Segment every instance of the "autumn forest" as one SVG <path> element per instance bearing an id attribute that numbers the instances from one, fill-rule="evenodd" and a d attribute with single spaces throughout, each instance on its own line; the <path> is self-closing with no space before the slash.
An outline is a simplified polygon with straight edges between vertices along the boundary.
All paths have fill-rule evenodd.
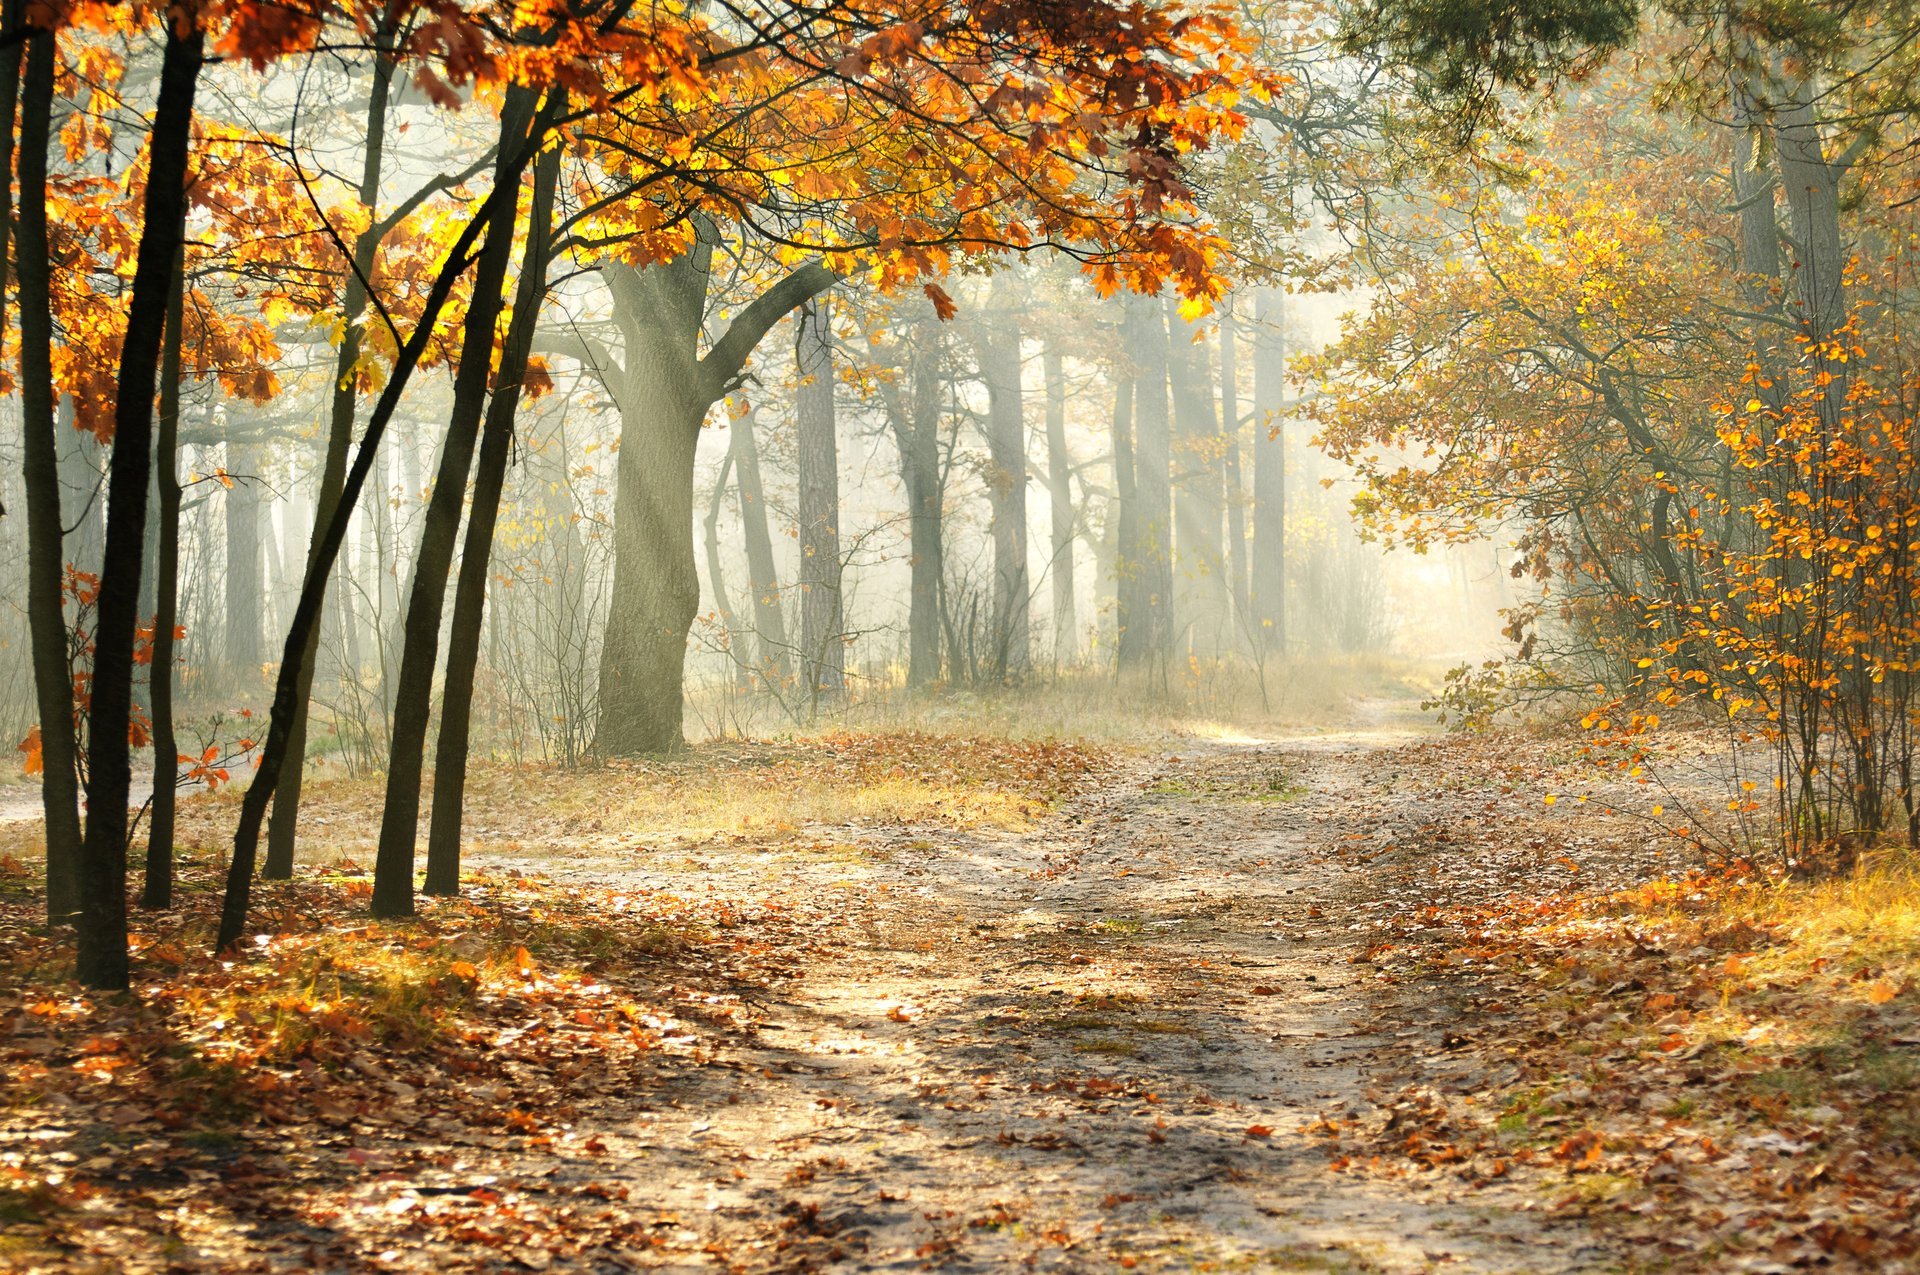
<path id="1" fill-rule="evenodd" d="M 1920 1272 L 1920 343 L 1920 7 L 1903 0 L 522 0 L 2 0 L 0 58 L 0 1270 L 26 1272 L 1006 1271 Z"/>

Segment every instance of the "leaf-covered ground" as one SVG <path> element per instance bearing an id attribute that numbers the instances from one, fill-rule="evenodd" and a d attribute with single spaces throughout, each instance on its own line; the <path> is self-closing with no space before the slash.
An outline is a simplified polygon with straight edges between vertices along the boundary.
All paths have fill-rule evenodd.
<path id="1" fill-rule="evenodd" d="M 364 916 L 368 789 L 342 783 L 320 793 L 321 862 L 267 891 L 253 951 L 232 964 L 206 957 L 215 864 L 196 860 L 178 912 L 143 920 L 138 986 L 128 997 L 84 997 L 60 977 L 67 952 L 36 924 L 30 859 L 8 859 L 0 981 L 0 1267 L 30 1271 L 1192 1270 L 1579 1271 L 1913 1269 L 1914 993 L 1920 893 L 1890 870 L 1839 887 L 1757 889 L 1686 874 L 1691 861 L 1643 824 L 1539 795 L 1573 788 L 1572 751 L 1537 740 L 1446 740 L 1379 732 L 1268 743 L 1197 743 L 1151 755 L 945 736 L 860 735 L 570 776 L 500 771 L 475 784 L 476 874 L 459 900 L 426 901 L 417 922 L 373 925 Z"/>

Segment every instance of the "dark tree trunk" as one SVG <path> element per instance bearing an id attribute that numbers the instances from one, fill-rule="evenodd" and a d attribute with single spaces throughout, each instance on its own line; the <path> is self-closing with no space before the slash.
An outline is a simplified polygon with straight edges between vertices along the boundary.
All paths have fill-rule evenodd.
<path id="1" fill-rule="evenodd" d="M 1051 547 L 1049 569 L 1052 585 L 1055 666 L 1069 665 L 1076 656 L 1078 647 L 1078 624 L 1076 616 L 1074 553 L 1076 520 L 1072 494 L 1072 461 L 1066 445 L 1066 388 L 1062 354 L 1056 343 L 1048 342 L 1043 358 L 1045 388 Z"/>
<path id="2" fill-rule="evenodd" d="M 414 910 L 414 863 L 425 748 L 447 588 L 477 438 L 486 409 L 496 326 L 504 304 L 504 284 L 512 253 L 518 187 L 528 159 L 528 136 L 538 92 L 523 85 L 509 86 L 502 113 L 495 179 L 496 190 L 508 192 L 498 207 L 477 263 L 472 291 L 463 320 L 462 341 L 445 443 L 419 539 L 395 696 L 390 756 L 371 904 L 375 917 L 411 915 Z M 478 640 L 479 615 L 476 607 L 474 641 Z"/>
<path id="3" fill-rule="evenodd" d="M 265 606 L 262 567 L 260 476 L 262 453 L 257 445 L 230 442 L 227 446 L 227 470 L 233 486 L 225 491 L 226 571 L 225 588 L 226 666 L 249 684 L 259 676 Z"/>
<path id="4" fill-rule="evenodd" d="M 1177 436 L 1174 445 L 1176 600 L 1174 623 L 1185 638 L 1186 647 L 1209 655 L 1221 652 L 1226 621 L 1226 584 L 1222 550 L 1223 478 L 1213 391 L 1205 345 L 1193 341 L 1197 328 L 1180 317 L 1175 299 L 1166 304 L 1169 336 L 1169 372 Z"/>
<path id="5" fill-rule="evenodd" d="M 396 358 L 349 469 L 331 517 L 321 527 L 289 626 L 258 769 L 242 800 L 227 877 L 215 951 L 229 951 L 240 941 L 248 918 L 259 836 L 267 805 L 291 752 L 300 685 L 300 657 L 317 631 L 326 586 L 350 522 L 350 512 L 365 485 L 382 438 L 457 278 L 465 271 L 474 242 L 506 198 L 506 192 L 496 191 L 451 247 L 427 295 L 416 327 Z"/>
<path id="6" fill-rule="evenodd" d="M 1004 290 L 998 288 L 990 329 L 978 332 L 977 343 L 981 372 L 989 397 L 987 431 L 994 572 L 991 669 L 996 680 L 1021 680 L 1030 666 L 1030 583 L 1027 538 L 1027 457 L 1021 369 L 1021 330 Z"/>
<path id="7" fill-rule="evenodd" d="M 51 32 L 27 40 L 19 155 L 18 291 L 20 312 L 23 443 L 28 532 L 28 613 L 42 750 L 47 859 L 47 909 L 49 923 L 66 923 L 80 907 L 79 878 L 81 840 L 73 693 L 68 658 L 68 629 L 64 609 L 64 555 L 58 427 L 52 371 L 51 262 L 46 209 L 46 186 L 51 106 L 55 88 L 56 43 Z"/>
<path id="8" fill-rule="evenodd" d="M 816 264 L 799 267 L 745 308 L 703 358 L 698 352 L 713 244 L 712 227 L 704 227 L 694 250 L 672 262 L 642 271 L 621 265 L 604 268 L 625 344 L 623 365 L 604 349 L 559 346 L 597 371 L 621 410 L 621 441 L 614 520 L 614 576 L 599 673 L 599 718 L 593 750 L 601 756 L 659 753 L 683 747 L 683 676 L 688 634 L 698 609 L 699 587 L 694 548 L 694 460 L 701 428 L 709 408 L 732 389 L 749 355 L 774 322 L 833 283 L 833 273 Z"/>
<path id="9" fill-rule="evenodd" d="M 546 294 L 553 205 L 561 150 L 548 149 L 537 162 L 522 269 L 481 441 L 472 500 L 456 587 L 439 737 L 437 743 L 425 889 L 430 894 L 457 894 L 474 685 L 493 540 L 534 333 Z"/>
<path id="10" fill-rule="evenodd" d="M 331 523 L 345 480 L 357 402 L 357 366 L 361 351 L 360 326 L 369 302 L 362 280 L 371 277 L 383 233 L 377 224 L 358 234 L 354 245 L 353 266 L 342 286 L 342 340 L 335 359 L 325 455 L 314 499 L 314 522 L 307 557 L 309 573 L 319 553 L 324 529 Z M 316 619 L 293 657 L 296 682 L 284 764 L 278 768 L 264 875 L 272 879 L 288 879 L 293 873 L 313 679 L 323 625 Z M 376 50 L 367 117 L 367 138 L 359 194 L 363 206 L 375 209 L 379 202 L 387 112 L 395 63 L 383 52 L 388 33 L 383 26 Z"/>
<path id="11" fill-rule="evenodd" d="M 88 739 L 89 804 L 82 856 L 82 907 L 78 933 L 77 976 L 90 987 L 120 990 L 128 985 L 126 878 L 133 660 L 153 434 L 154 395 L 169 296 L 183 237 L 194 96 L 201 65 L 202 32 L 170 25 L 165 41 L 150 147 L 142 227 L 116 387 L 114 443 L 109 478 L 105 556 L 99 593 Z"/>
<path id="12" fill-rule="evenodd" d="M 1221 426 L 1224 437 L 1224 471 L 1227 523 L 1227 566 L 1233 617 L 1237 626 L 1245 627 L 1250 620 L 1245 490 L 1242 471 L 1240 439 L 1242 420 L 1238 390 L 1237 328 L 1230 301 L 1223 306 L 1220 315 L 1220 362 Z"/>
<path id="13" fill-rule="evenodd" d="M 1254 349 L 1253 465 L 1254 469 L 1253 547 L 1250 581 L 1250 600 L 1256 633 L 1270 651 L 1285 651 L 1287 644 L 1286 583 L 1287 480 L 1283 420 L 1285 384 L 1284 299 L 1281 293 L 1268 288 L 1259 294 Z"/>
<path id="14" fill-rule="evenodd" d="M 174 725 L 173 698 L 175 652 L 174 637 L 178 608 L 179 521 L 182 493 L 177 470 L 180 405 L 184 275 L 177 270 L 166 313 L 158 430 L 154 452 L 158 503 L 154 636 L 150 672 L 154 765 L 141 905 L 153 909 L 170 907 L 173 895 L 175 803 L 179 756 Z"/>
<path id="15" fill-rule="evenodd" d="M 828 304 L 824 295 L 800 307 L 794 356 L 800 383 L 795 395 L 801 607 L 801 654 L 809 705 L 816 706 L 822 698 L 835 698 L 844 692 L 844 630 L 841 601 L 840 519 L 832 341 Z"/>
<path id="16" fill-rule="evenodd" d="M 1129 299 L 1130 354 L 1134 368 L 1133 397 L 1135 535 L 1127 567 L 1137 576 L 1134 609 L 1124 608 L 1119 657 L 1122 668 L 1141 667 L 1156 672 L 1164 681 L 1172 654 L 1172 515 L 1166 330 L 1161 305 L 1151 299 Z"/>
<path id="17" fill-rule="evenodd" d="M 731 424 L 730 450 L 736 465 L 738 500 L 753 600 L 753 612 L 759 675 L 767 684 L 782 686 L 790 676 L 787 636 L 760 468 L 754 409 L 750 408 Z"/>

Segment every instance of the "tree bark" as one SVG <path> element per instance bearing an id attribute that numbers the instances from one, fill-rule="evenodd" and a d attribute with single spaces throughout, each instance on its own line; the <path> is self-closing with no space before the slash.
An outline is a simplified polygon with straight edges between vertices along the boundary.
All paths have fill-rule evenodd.
<path id="1" fill-rule="evenodd" d="M 196 25 L 184 32 L 169 24 L 149 145 L 149 168 L 141 232 L 116 387 L 115 434 L 109 478 L 105 556 L 99 593 L 88 739 L 88 821 L 82 847 L 82 908 L 78 934 L 77 976 L 90 987 L 120 990 L 128 985 L 126 878 L 133 662 L 153 433 L 154 395 L 169 295 L 183 238 L 194 98 L 202 61 L 203 36 Z"/>
<path id="2" fill-rule="evenodd" d="M 1177 435 L 1174 447 L 1176 598 L 1174 621 L 1188 649 L 1211 655 L 1222 651 L 1226 617 L 1225 573 L 1222 550 L 1223 498 L 1222 461 L 1205 345 L 1194 341 L 1198 326 L 1181 319 L 1176 298 L 1166 302 L 1169 343 L 1168 366 Z"/>
<path id="3" fill-rule="evenodd" d="M 141 906 L 153 909 L 170 907 L 173 895 L 175 807 L 179 755 L 174 725 L 173 698 L 175 652 L 174 635 L 178 610 L 179 523 L 182 492 L 177 470 L 180 407 L 184 277 L 183 266 L 177 270 L 167 307 L 160 391 L 159 425 L 154 456 L 157 470 L 155 487 L 159 506 L 153 646 L 150 673 L 154 761 Z"/>
<path id="4" fill-rule="evenodd" d="M 1224 438 L 1224 472 L 1227 525 L 1227 567 L 1233 615 L 1237 626 L 1245 627 L 1250 621 L 1246 504 L 1240 441 L 1242 419 L 1238 391 L 1237 327 L 1231 301 L 1226 302 L 1219 311 L 1221 427 Z"/>
<path id="5" fill-rule="evenodd" d="M 226 571 L 225 586 L 226 666 L 250 683 L 258 677 L 262 656 L 264 596 L 262 568 L 260 477 L 262 454 L 259 445 L 233 442 L 226 444 L 227 471 L 233 486 L 225 491 Z"/>
<path id="6" fill-rule="evenodd" d="M 832 341 L 828 303 L 824 296 L 809 301 L 799 309 L 795 351 L 796 370 L 801 381 L 795 392 L 801 606 L 801 658 L 810 708 L 844 693 L 844 629 L 841 601 L 840 519 Z"/>
<path id="7" fill-rule="evenodd" d="M 944 573 L 944 484 L 939 459 L 940 400 L 943 387 L 940 332 L 936 327 L 922 324 L 910 358 L 911 396 L 901 442 L 903 476 L 908 497 L 910 521 L 909 686 L 924 687 L 938 680 L 940 673 L 940 612 Z"/>
<path id="8" fill-rule="evenodd" d="M 1256 637 L 1274 652 L 1287 649 L 1286 579 L 1287 481 L 1283 420 L 1285 384 L 1285 296 L 1269 288 L 1259 293 L 1254 348 L 1254 421 L 1253 456 L 1254 475 L 1253 546 L 1249 590 Z"/>
<path id="9" fill-rule="evenodd" d="M 994 574 L 990 669 L 996 680 L 1022 681 L 1030 667 L 1030 585 L 1027 538 L 1027 456 L 1021 369 L 1021 332 L 1006 289 L 996 284 L 990 328 L 977 331 L 976 340 L 981 373 L 989 398 L 987 430 Z"/>
<path id="10" fill-rule="evenodd" d="M 28 612 L 43 763 L 42 798 L 46 829 L 48 921 L 67 923 L 80 906 L 78 871 L 82 844 L 72 682 L 68 661 L 68 629 L 64 608 L 64 556 L 58 428 L 52 371 L 51 260 L 47 221 L 46 194 L 51 106 L 55 88 L 56 36 L 44 31 L 27 40 L 19 152 L 18 290 L 21 337 L 21 389 L 28 538 Z"/>
<path id="11" fill-rule="evenodd" d="M 363 490 L 381 440 L 458 277 L 466 271 L 474 242 L 505 200 L 506 192 L 496 191 L 465 227 L 448 253 L 428 293 L 415 329 L 397 356 L 348 471 L 331 517 L 319 530 L 306 575 L 291 618 L 257 773 L 243 796 L 229 866 L 215 951 L 229 951 L 239 942 L 248 917 L 260 832 L 268 803 L 291 751 L 300 684 L 300 655 L 314 638 L 331 569 L 347 534 L 351 509 Z"/>
<path id="12" fill-rule="evenodd" d="M 624 364 L 600 347 L 574 348 L 564 340 L 554 345 L 593 367 L 621 409 L 621 439 L 614 521 L 614 576 L 599 675 L 599 718 L 593 750 L 602 756 L 660 753 L 683 747 L 683 680 L 687 638 L 700 601 L 694 543 L 693 472 L 699 434 L 709 408 L 731 390 L 752 351 L 776 321 L 832 284 L 835 276 L 820 264 L 802 265 L 744 308 L 703 358 L 698 352 L 714 238 L 707 226 L 692 251 L 677 260 L 642 271 L 612 264 L 604 268 L 624 342 Z"/>
<path id="13" fill-rule="evenodd" d="M 1124 609 L 1119 658 L 1122 668 L 1143 667 L 1158 673 L 1164 684 L 1172 654 L 1172 520 L 1170 434 L 1167 371 L 1167 335 L 1161 304 L 1149 298 L 1130 298 L 1130 350 L 1134 371 L 1133 387 L 1135 534 L 1130 563 L 1137 576 L 1134 614 Z"/>
<path id="14" fill-rule="evenodd" d="M 1066 392 L 1063 357 L 1057 343 L 1048 341 L 1043 357 L 1045 388 L 1049 502 L 1051 530 L 1051 555 L 1049 566 L 1053 612 L 1055 667 L 1071 665 L 1078 650 L 1078 624 L 1076 616 L 1074 553 L 1076 520 L 1072 494 L 1072 460 L 1068 451 L 1065 426 Z"/>
<path id="15" fill-rule="evenodd" d="M 521 273 L 484 428 L 456 589 L 435 764 L 425 889 L 430 895 L 458 893 L 464 794 L 469 753 L 472 702 L 493 540 L 534 333 L 546 295 L 553 207 L 561 151 L 553 146 L 537 162 Z"/>
<path id="16" fill-rule="evenodd" d="M 759 676 L 770 685 L 783 685 L 790 676 L 787 636 L 760 468 L 754 408 L 749 406 L 746 412 L 731 423 L 730 450 L 736 466 L 738 501 L 752 594 Z"/>
<path id="17" fill-rule="evenodd" d="M 357 405 L 357 367 L 361 350 L 361 324 L 369 302 L 362 280 L 372 276 L 384 230 L 376 224 L 357 235 L 353 250 L 353 268 L 344 281 L 342 295 L 342 339 L 335 361 L 325 455 L 314 499 L 314 519 L 307 557 L 309 572 L 317 557 L 324 530 L 331 522 L 344 485 Z M 296 682 L 284 764 L 278 769 L 264 875 L 272 880 L 292 877 L 297 839 L 297 822 L 303 784 L 312 685 L 323 623 L 315 622 L 293 657 Z M 385 47 L 391 36 L 390 19 L 384 19 L 376 40 L 373 80 L 369 90 L 366 150 L 363 160 L 359 198 L 369 210 L 379 205 L 387 114 L 395 66 Z"/>
<path id="18" fill-rule="evenodd" d="M 415 908 L 413 875 L 426 737 L 431 713 L 433 674 L 438 657 L 447 586 L 479 430 L 486 409 L 496 327 L 504 304 L 504 284 L 512 252 L 519 183 L 525 170 L 537 90 L 514 83 L 506 92 L 494 178 L 496 191 L 504 192 L 477 262 L 473 287 L 463 321 L 462 340 L 445 443 L 419 539 L 394 704 L 390 757 L 371 902 L 372 914 L 381 917 L 411 915 Z"/>

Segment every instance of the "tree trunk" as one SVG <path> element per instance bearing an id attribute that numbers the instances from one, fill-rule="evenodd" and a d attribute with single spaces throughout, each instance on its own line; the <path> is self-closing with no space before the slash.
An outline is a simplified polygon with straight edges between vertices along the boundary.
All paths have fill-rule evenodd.
<path id="1" fill-rule="evenodd" d="M 414 863 L 425 747 L 449 576 L 478 435 L 487 404 L 496 325 L 504 304 L 504 284 L 512 252 L 518 187 L 527 162 L 529 130 L 538 96 L 535 89 L 510 84 L 502 111 L 495 177 L 496 190 L 508 192 L 498 207 L 476 266 L 473 288 L 463 320 L 462 342 L 445 444 L 421 532 L 407 612 L 393 716 L 390 757 L 371 905 L 375 917 L 410 915 L 414 912 Z M 476 604 L 474 641 L 478 640 L 479 609 Z M 510 434 L 511 416 L 503 427 Z"/>
<path id="2" fill-rule="evenodd" d="M 1254 410 L 1253 414 L 1254 518 L 1250 598 L 1256 633 L 1269 651 L 1284 651 L 1287 645 L 1286 584 L 1287 482 L 1283 420 L 1285 385 L 1285 318 L 1284 295 L 1268 288 L 1259 294 L 1254 349 Z"/>
<path id="3" fill-rule="evenodd" d="M 735 688 L 748 693 L 753 687 L 754 665 L 745 653 L 746 631 L 733 607 L 722 560 L 719 521 L 734 466 L 734 455 L 730 444 L 712 488 L 703 522 L 705 554 L 709 586 L 726 639 L 726 652 L 733 665 Z"/>
<path id="4" fill-rule="evenodd" d="M 1206 345 L 1194 342 L 1198 326 L 1180 318 L 1177 300 L 1169 298 L 1166 304 L 1169 339 L 1169 371 L 1177 436 L 1174 446 L 1176 597 L 1174 622 L 1190 650 L 1212 655 L 1223 650 L 1227 597 L 1222 549 L 1223 501 L 1222 461 Z"/>
<path id="5" fill-rule="evenodd" d="M 115 434 L 109 478 L 105 556 L 99 593 L 88 741 L 88 817 L 82 852 L 82 897 L 76 975 L 90 987 L 115 990 L 127 987 L 126 870 L 133 658 L 153 433 L 154 395 L 169 296 L 183 239 L 194 95 L 201 66 L 202 34 L 196 25 L 183 33 L 171 23 L 166 37 L 151 136 L 141 232 L 116 387 Z"/>
<path id="6" fill-rule="evenodd" d="M 536 165 L 522 269 L 484 428 L 456 590 L 436 759 L 425 890 L 431 894 L 457 894 L 474 684 L 494 535 L 534 333 L 546 295 L 553 205 L 561 152 L 557 146 L 544 152 Z"/>
<path id="7" fill-rule="evenodd" d="M 1051 531 L 1051 556 L 1049 566 L 1052 590 L 1055 665 L 1062 668 L 1074 661 L 1078 645 L 1078 623 L 1076 617 L 1074 554 L 1076 520 L 1072 494 L 1072 461 L 1066 445 L 1066 389 L 1062 354 L 1056 343 L 1049 341 L 1043 356 L 1045 386 L 1049 500 Z"/>
<path id="8" fill-rule="evenodd" d="M 1160 304 L 1150 299 L 1129 298 L 1130 353 L 1134 369 L 1132 402 L 1135 534 L 1127 559 L 1130 572 L 1136 576 L 1133 608 L 1124 607 L 1119 657 L 1122 668 L 1145 667 L 1158 673 L 1164 683 L 1172 651 L 1172 518 L 1166 328 Z"/>
<path id="9" fill-rule="evenodd" d="M 396 358 L 344 480 L 331 517 L 321 527 L 289 626 L 257 774 L 243 796 L 228 871 L 215 951 L 230 951 L 239 941 L 247 922 L 260 832 L 269 799 L 290 756 L 300 685 L 301 652 L 307 649 L 317 630 L 328 578 L 347 533 L 352 508 L 367 481 L 379 444 L 476 239 L 507 198 L 507 192 L 496 191 L 451 246 L 424 301 L 416 327 Z"/>
<path id="10" fill-rule="evenodd" d="M 1030 582 L 1027 546 L 1027 458 L 1021 370 L 1021 331 L 1004 288 L 996 287 L 991 328 L 978 333 L 977 342 L 981 373 L 989 395 L 987 431 L 994 571 L 991 670 L 996 680 L 1022 680 L 1030 666 Z"/>
<path id="11" fill-rule="evenodd" d="M 383 233 L 377 224 L 361 232 L 354 241 L 353 264 L 342 290 L 342 340 L 334 363 L 328 432 L 322 469 L 314 500 L 314 520 L 307 558 L 309 572 L 317 558 L 324 528 L 330 525 L 344 485 L 357 405 L 357 367 L 361 350 L 360 326 L 369 302 L 362 279 L 371 278 Z M 292 877 L 297 839 L 297 821 L 303 783 L 312 685 L 323 624 L 316 617 L 301 647 L 294 654 L 295 690 L 284 763 L 277 774 L 264 875 L 272 880 Z M 366 125 L 367 136 L 359 196 L 364 207 L 375 209 L 379 202 L 387 112 L 395 63 L 385 53 L 385 40 L 391 36 L 384 23 L 378 34 Z"/>
<path id="12" fill-rule="evenodd" d="M 601 756 L 665 752 L 682 747 L 684 665 L 688 634 L 698 609 L 699 587 L 694 548 L 693 473 L 699 434 L 709 407 L 733 389 L 750 353 L 776 321 L 832 284 L 835 275 L 817 263 L 796 268 L 744 308 L 702 358 L 698 353 L 715 232 L 708 224 L 687 255 L 644 271 L 625 266 L 603 267 L 625 344 L 624 366 L 600 348 L 559 346 L 595 369 L 621 409 L 621 440 L 614 522 L 614 578 L 599 675 L 599 718 L 593 750 Z"/>
<path id="13" fill-rule="evenodd" d="M 226 571 L 225 590 L 226 666 L 250 685 L 258 676 L 261 663 L 264 598 L 262 571 L 260 473 L 263 456 L 259 445 L 229 442 L 226 446 L 227 471 L 234 485 L 225 491 Z"/>
<path id="14" fill-rule="evenodd" d="M 1224 472 L 1227 521 L 1227 566 L 1233 617 L 1237 627 L 1244 628 L 1250 621 L 1245 491 L 1242 472 L 1240 438 L 1242 421 L 1238 393 L 1238 370 L 1237 331 L 1231 301 L 1223 305 L 1220 314 L 1220 359 L 1221 427 L 1224 438 Z"/>
<path id="15" fill-rule="evenodd" d="M 940 398 L 943 386 L 939 329 L 922 324 L 910 361 L 912 385 L 902 443 L 902 466 L 910 517 L 909 687 L 925 687 L 940 676 L 941 598 L 944 576 L 944 485 L 939 460 Z"/>
<path id="16" fill-rule="evenodd" d="M 782 686 L 790 676 L 787 638 L 760 468 L 754 410 L 751 406 L 731 424 L 730 449 L 737 471 L 737 492 L 752 594 L 759 676 L 768 684 Z"/>
<path id="17" fill-rule="evenodd" d="M 816 707 L 822 698 L 836 698 L 844 692 L 844 628 L 841 605 L 840 520 L 832 343 L 828 302 L 824 296 L 800 307 L 796 340 L 796 370 L 801 381 L 795 393 L 801 605 L 801 653 L 809 706 Z"/>
<path id="18" fill-rule="evenodd" d="M 18 291 L 20 312 L 23 455 L 28 531 L 28 612 L 43 763 L 42 798 L 46 829 L 48 921 L 57 924 L 69 921 L 80 906 L 78 875 L 81 847 L 73 691 L 68 660 L 68 629 L 64 608 L 64 556 L 58 426 L 52 373 L 51 258 L 47 227 L 46 188 L 51 105 L 55 89 L 56 37 L 48 31 L 27 40 L 19 153 Z"/>
<path id="19" fill-rule="evenodd" d="M 176 274 L 166 313 L 158 433 L 154 455 L 157 468 L 156 489 L 159 507 L 153 647 L 150 674 L 154 758 L 152 794 L 141 906 L 154 909 L 170 907 L 173 895 L 175 806 L 179 754 L 174 727 L 173 696 L 175 654 L 174 635 L 178 611 L 179 522 L 182 493 L 177 468 L 180 405 L 184 278 L 183 266 Z"/>

